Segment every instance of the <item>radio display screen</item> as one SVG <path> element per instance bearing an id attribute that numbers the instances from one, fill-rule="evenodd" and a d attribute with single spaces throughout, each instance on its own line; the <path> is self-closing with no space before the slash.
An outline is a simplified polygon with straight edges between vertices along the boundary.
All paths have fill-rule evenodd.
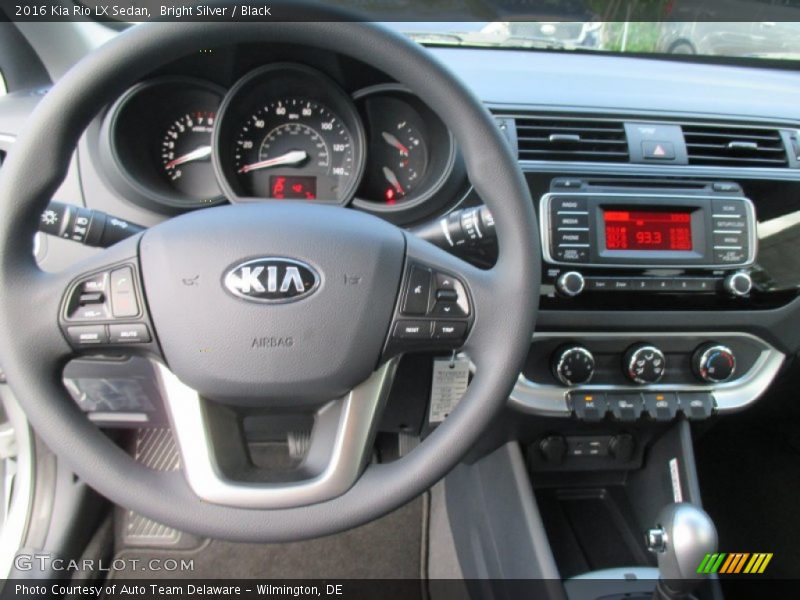
<path id="1" fill-rule="evenodd" d="M 605 231 L 606 250 L 659 251 L 692 251 L 691 210 L 676 209 L 664 211 L 621 210 L 615 209 L 603 209 L 603 219 Z"/>

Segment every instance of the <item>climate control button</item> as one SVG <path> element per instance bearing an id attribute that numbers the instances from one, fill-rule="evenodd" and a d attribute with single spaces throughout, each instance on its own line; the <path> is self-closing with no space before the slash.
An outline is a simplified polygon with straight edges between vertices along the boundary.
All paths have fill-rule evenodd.
<path id="1" fill-rule="evenodd" d="M 692 363 L 693 369 L 698 378 L 709 383 L 721 383 L 731 378 L 735 372 L 736 364 L 736 359 L 734 353 L 728 347 L 717 344 L 707 344 L 698 348 L 693 355 Z"/>
<path id="2" fill-rule="evenodd" d="M 644 385 L 657 383 L 663 377 L 666 367 L 666 360 L 662 351 L 653 345 L 641 344 L 632 347 L 627 351 L 623 360 L 623 366 L 625 373 L 629 379 L 635 383 Z"/>
<path id="3" fill-rule="evenodd" d="M 553 372 L 556 378 L 563 384 L 569 386 L 584 384 L 591 380 L 594 373 L 595 363 L 594 358 L 591 352 L 582 346 L 566 346 L 556 352 L 553 359 Z"/>

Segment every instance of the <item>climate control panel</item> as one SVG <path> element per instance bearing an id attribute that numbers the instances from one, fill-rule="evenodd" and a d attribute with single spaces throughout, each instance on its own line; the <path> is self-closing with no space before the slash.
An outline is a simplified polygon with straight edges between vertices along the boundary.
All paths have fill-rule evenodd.
<path id="1" fill-rule="evenodd" d="M 717 332 L 699 333 L 656 332 L 652 333 L 539 333 L 534 338 L 526 365 L 510 398 L 511 405 L 524 412 L 548 416 L 574 416 L 587 422 L 609 418 L 627 422 L 647 418 L 659 421 L 669 420 L 681 414 L 690 419 L 706 418 L 715 412 L 743 408 L 763 393 L 777 373 L 784 359 L 784 355 L 764 341 L 750 334 Z"/>

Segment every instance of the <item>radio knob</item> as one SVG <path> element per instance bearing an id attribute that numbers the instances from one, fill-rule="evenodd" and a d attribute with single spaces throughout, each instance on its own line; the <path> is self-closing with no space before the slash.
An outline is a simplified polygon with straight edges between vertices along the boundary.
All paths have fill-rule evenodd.
<path id="1" fill-rule="evenodd" d="M 555 286 L 558 292 L 564 296 L 573 297 L 577 296 L 584 290 L 585 282 L 583 275 L 580 272 L 570 271 L 569 272 L 563 273 L 557 278 Z"/>
<path id="2" fill-rule="evenodd" d="M 742 297 L 748 295 L 752 288 L 752 280 L 749 274 L 744 272 L 736 272 L 726 277 L 723 283 L 725 290 L 732 295 L 738 297 Z"/>
<path id="3" fill-rule="evenodd" d="M 666 360 L 662 351 L 656 347 L 651 345 L 642 344 L 631 347 L 626 353 L 623 362 L 625 373 L 632 382 L 639 384 L 653 384 L 658 382 L 663 377 L 666 366 Z"/>
<path id="4" fill-rule="evenodd" d="M 721 383 L 731 378 L 735 371 L 736 365 L 736 359 L 732 350 L 725 346 L 717 344 L 707 344 L 698 348 L 693 355 L 692 362 L 693 369 L 696 375 L 702 380 L 709 383 Z"/>
<path id="5" fill-rule="evenodd" d="M 557 379 L 566 386 L 580 385 L 589 382 L 594 374 L 595 364 L 594 358 L 591 352 L 582 346 L 566 346 L 555 353 L 553 363 L 553 372 Z"/>

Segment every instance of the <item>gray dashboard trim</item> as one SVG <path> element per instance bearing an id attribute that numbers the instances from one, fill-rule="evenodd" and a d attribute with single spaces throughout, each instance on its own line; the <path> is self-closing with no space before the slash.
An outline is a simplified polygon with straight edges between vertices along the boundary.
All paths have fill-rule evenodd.
<path id="1" fill-rule="evenodd" d="M 693 331 L 676 333 L 654 332 L 616 333 L 600 332 L 534 333 L 533 340 L 559 338 L 572 340 L 583 338 L 612 337 L 654 340 L 667 337 L 681 337 L 689 334 L 709 337 L 722 336 L 747 338 L 761 345 L 762 350 L 754 365 L 740 377 L 729 382 L 713 385 L 687 385 L 665 384 L 624 386 L 591 384 L 567 387 L 534 382 L 521 373 L 508 401 L 509 406 L 523 413 L 549 417 L 567 417 L 571 415 L 571 407 L 568 400 L 568 393 L 576 391 L 629 391 L 650 392 L 667 391 L 690 392 L 709 392 L 714 394 L 717 412 L 723 413 L 744 409 L 762 395 L 773 381 L 785 359 L 785 355 L 758 337 L 741 332 L 700 332 Z"/>

